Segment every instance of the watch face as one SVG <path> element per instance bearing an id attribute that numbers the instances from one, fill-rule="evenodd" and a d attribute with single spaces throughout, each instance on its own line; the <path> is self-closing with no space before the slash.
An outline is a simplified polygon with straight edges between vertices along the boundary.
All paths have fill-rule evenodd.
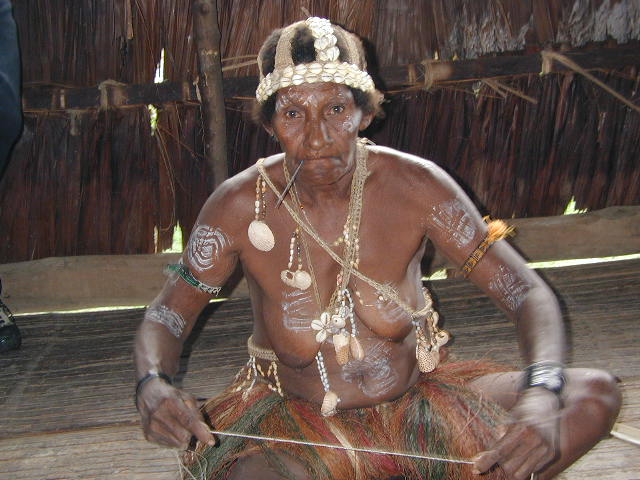
<path id="1" fill-rule="evenodd" d="M 550 376 L 550 378 L 548 378 L 546 383 L 548 388 L 554 391 L 559 391 L 562 387 L 562 382 L 559 376 Z"/>

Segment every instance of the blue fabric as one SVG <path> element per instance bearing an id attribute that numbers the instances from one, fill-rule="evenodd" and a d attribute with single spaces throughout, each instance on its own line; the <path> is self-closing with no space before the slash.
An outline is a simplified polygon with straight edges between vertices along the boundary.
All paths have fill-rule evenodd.
<path id="1" fill-rule="evenodd" d="M 20 58 L 16 25 L 12 13 L 12 6 L 9 0 L 0 0 L 0 174 L 3 172 L 9 151 L 19 134 L 22 126 L 22 118 L 20 92 Z"/>

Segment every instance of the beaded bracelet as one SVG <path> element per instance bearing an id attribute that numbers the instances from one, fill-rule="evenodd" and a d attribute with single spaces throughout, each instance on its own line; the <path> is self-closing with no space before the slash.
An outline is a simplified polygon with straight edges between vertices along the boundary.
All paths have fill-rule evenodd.
<path id="1" fill-rule="evenodd" d="M 138 381 L 136 386 L 134 398 L 134 402 L 137 410 L 139 410 L 138 403 L 138 397 L 141 390 L 144 385 L 151 380 L 155 378 L 159 378 L 170 385 L 172 385 L 172 379 L 166 374 L 162 372 L 150 371 Z"/>
<path id="2" fill-rule="evenodd" d="M 191 272 L 188 267 L 181 263 L 177 264 L 171 264 L 167 265 L 166 270 L 167 273 L 174 272 L 180 276 L 185 282 L 197 289 L 201 291 L 209 294 L 215 296 L 219 294 L 222 287 L 216 287 L 208 285 L 196 279 Z"/>

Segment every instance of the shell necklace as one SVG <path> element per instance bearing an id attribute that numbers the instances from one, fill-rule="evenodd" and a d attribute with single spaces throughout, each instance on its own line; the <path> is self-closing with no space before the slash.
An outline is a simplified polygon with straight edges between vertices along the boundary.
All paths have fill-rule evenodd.
<path id="1" fill-rule="evenodd" d="M 400 297 L 399 292 L 390 285 L 380 283 L 361 273 L 357 268 L 357 255 L 359 248 L 359 242 L 355 241 L 359 231 L 364 183 L 367 177 L 366 162 L 368 151 L 366 147 L 367 139 L 358 139 L 356 162 L 356 171 L 352 180 L 348 217 L 342 237 L 350 236 L 349 244 L 345 241 L 345 258 L 340 257 L 332 250 L 331 246 L 320 237 L 309 223 L 304 212 L 300 213 L 300 203 L 294 201 L 294 206 L 283 200 L 283 204 L 299 228 L 312 238 L 341 268 L 337 280 L 337 286 L 333 293 L 327 310 L 322 313 L 320 319 L 312 320 L 312 328 L 317 331 L 316 340 L 322 344 L 331 332 L 338 360 L 346 354 L 337 351 L 349 353 L 355 358 L 363 358 L 364 353 L 356 338 L 355 323 L 353 319 L 353 301 L 347 287 L 351 274 L 371 286 L 384 298 L 394 302 L 411 316 L 416 336 L 416 355 L 420 372 L 427 373 L 436 368 L 439 362 L 439 348 L 449 341 L 449 333 L 438 328 L 438 315 L 433 308 L 433 304 L 428 290 L 423 289 L 425 306 L 416 311 Z M 321 410 L 323 415 L 328 416 L 335 413 L 339 398 L 330 388 L 322 352 L 318 351 L 316 361 L 325 393 Z M 256 163 L 259 173 L 259 182 L 265 182 L 278 198 L 281 194 L 268 176 L 263 164 L 263 158 Z M 322 308 L 308 248 L 304 247 L 316 298 L 320 309 Z M 350 336 L 345 329 L 347 319 L 352 323 L 352 331 Z M 256 201 L 256 220 L 259 220 L 259 202 Z M 425 318 L 426 333 L 422 328 L 420 320 Z M 304 235 L 300 234 L 301 242 L 305 242 Z M 262 183 L 260 191 L 266 187 Z"/>
<path id="2" fill-rule="evenodd" d="M 364 184 L 368 175 L 366 166 L 368 151 L 362 143 L 358 142 L 356 149 L 356 165 L 351 184 L 351 189 L 347 216 L 340 243 L 344 244 L 343 262 L 336 278 L 336 286 L 325 310 L 323 309 L 316 278 L 307 243 L 304 235 L 298 235 L 304 250 L 316 301 L 321 313 L 320 318 L 314 319 L 311 325 L 316 332 L 316 341 L 321 344 L 331 336 L 338 364 L 344 365 L 352 358 L 360 361 L 364 356 L 364 351 L 357 337 L 357 329 L 354 316 L 353 300 L 348 285 L 352 271 L 358 267 L 359 259 L 359 231 L 363 199 Z M 321 410 L 324 415 L 331 415 L 335 413 L 339 397 L 331 390 L 322 354 L 320 350 L 316 356 L 316 361 L 325 393 Z M 307 224 L 312 225 L 302 205 L 296 186 L 292 181 L 285 161 L 282 162 L 286 184 L 292 183 L 291 197 L 298 214 L 304 216 Z M 295 232 L 299 232 L 298 226 Z"/>

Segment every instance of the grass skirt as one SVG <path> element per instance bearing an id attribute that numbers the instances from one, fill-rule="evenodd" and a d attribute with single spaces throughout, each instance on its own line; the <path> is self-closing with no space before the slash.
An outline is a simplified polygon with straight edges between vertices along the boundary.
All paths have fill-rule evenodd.
<path id="1" fill-rule="evenodd" d="M 506 412 L 497 405 L 481 398 L 466 387 L 466 383 L 476 377 L 501 370 L 492 364 L 472 361 L 443 363 L 436 371 L 422 375 L 416 385 L 398 399 L 375 407 L 343 410 L 331 417 L 321 417 L 319 406 L 297 398 L 282 397 L 270 390 L 265 383 L 257 383 L 248 393 L 234 392 L 235 384 L 203 406 L 203 412 L 217 429 L 265 436 L 290 438 L 308 441 L 414 453 L 445 458 L 469 460 L 496 440 L 495 427 L 506 419 Z M 399 476 L 408 479 L 450 480 L 477 479 L 471 472 L 471 465 L 306 446 L 223 437 L 216 448 L 198 444 L 194 451 L 185 453 L 184 462 L 193 477 L 204 480 L 225 479 L 233 463 L 246 456 L 261 455 L 286 478 L 293 478 L 282 462 L 283 458 L 290 457 L 304 466 L 314 480 L 386 479 Z M 505 478 L 501 470 L 483 476 L 484 480 Z"/>

